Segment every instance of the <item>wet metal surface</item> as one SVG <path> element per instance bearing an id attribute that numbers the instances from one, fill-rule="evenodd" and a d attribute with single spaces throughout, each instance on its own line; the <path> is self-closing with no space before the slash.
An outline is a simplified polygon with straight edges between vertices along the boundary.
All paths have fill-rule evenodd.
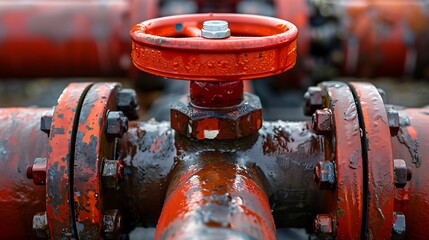
<path id="1" fill-rule="evenodd" d="M 97 83 L 92 86 L 86 95 L 82 104 L 77 131 L 76 140 L 73 183 L 74 214 L 76 218 L 76 227 L 79 238 L 92 239 L 98 239 L 102 237 L 103 203 L 103 196 L 101 179 L 103 159 L 113 159 L 114 143 L 114 139 L 108 139 L 106 132 L 106 118 L 108 111 L 116 109 L 116 92 L 119 85 L 115 83 Z"/>
<path id="2" fill-rule="evenodd" d="M 229 156 L 233 162 L 244 168 L 258 169 L 264 177 L 263 185 L 267 193 L 277 226 L 295 226 L 300 227 L 311 226 L 313 218 L 322 204 L 321 200 L 324 193 L 319 190 L 313 180 L 313 166 L 324 156 L 321 139 L 309 131 L 307 123 L 303 122 L 292 123 L 279 121 L 264 124 L 258 135 L 253 136 L 236 141 L 202 141 L 192 140 L 178 135 L 174 136 L 173 132 L 167 123 L 150 122 L 132 126 L 118 147 L 122 152 L 126 177 L 120 188 L 122 199 L 125 206 L 129 207 L 128 214 L 124 214 L 127 218 L 126 222 L 146 226 L 153 226 L 160 213 L 164 196 L 171 177 L 169 173 L 171 168 L 182 161 L 193 161 L 203 154 L 209 155 L 214 154 Z M 131 193 L 138 190 L 141 194 L 136 195 Z M 300 181 L 296 181 L 299 177 Z"/>
<path id="3" fill-rule="evenodd" d="M 40 157 L 47 158 L 48 139 L 45 133 L 40 130 L 40 118 L 47 109 L 39 108 L 2 108 L 0 111 L 0 168 L 1 175 L 0 182 L 0 216 L 0 226 L 1 238 L 8 239 L 34 239 L 32 226 L 34 213 L 45 211 L 45 186 L 35 185 L 32 180 L 27 179 L 26 172 L 27 165 L 32 164 L 35 158 Z"/>
<path id="4" fill-rule="evenodd" d="M 64 238 L 75 237 L 76 231 L 74 224 L 73 204 L 72 184 L 74 160 L 74 154 L 77 123 L 78 117 L 83 99 L 87 91 L 92 84 L 90 83 L 71 83 L 63 92 L 59 99 L 54 111 L 49 140 L 47 171 L 47 178 L 46 187 L 47 191 L 46 202 L 46 209 L 50 232 L 52 237 L 57 238 Z"/>

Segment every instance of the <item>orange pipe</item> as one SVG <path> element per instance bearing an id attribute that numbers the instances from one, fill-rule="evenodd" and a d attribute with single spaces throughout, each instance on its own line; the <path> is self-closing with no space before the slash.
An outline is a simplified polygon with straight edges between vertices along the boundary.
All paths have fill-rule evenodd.
<path id="1" fill-rule="evenodd" d="M 263 188 L 261 179 L 257 172 L 253 173 L 236 163 L 229 161 L 228 156 L 219 156 L 219 153 L 207 153 L 195 162 L 188 160 L 179 163 L 173 171 L 173 178 L 168 190 L 166 200 L 157 226 L 155 239 L 193 239 L 202 236 L 216 236 L 222 239 L 276 239 L 275 226 L 268 199 Z"/>

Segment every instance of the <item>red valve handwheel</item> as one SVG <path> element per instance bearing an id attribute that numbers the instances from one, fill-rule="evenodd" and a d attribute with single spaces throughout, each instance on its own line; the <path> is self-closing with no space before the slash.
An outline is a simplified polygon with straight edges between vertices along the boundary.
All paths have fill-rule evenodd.
<path id="1" fill-rule="evenodd" d="M 133 62 L 140 70 L 165 77 L 202 81 L 230 81 L 245 80 L 270 76 L 286 71 L 294 66 L 296 59 L 296 41 L 298 33 L 297 28 L 291 23 L 284 20 L 262 16 L 238 14 L 193 14 L 159 18 L 143 22 L 133 27 L 131 31 L 131 37 L 133 42 L 132 55 Z M 208 20 L 223 20 L 228 22 L 231 33 L 231 37 L 223 39 L 206 39 L 201 37 L 201 31 L 203 22 Z"/>

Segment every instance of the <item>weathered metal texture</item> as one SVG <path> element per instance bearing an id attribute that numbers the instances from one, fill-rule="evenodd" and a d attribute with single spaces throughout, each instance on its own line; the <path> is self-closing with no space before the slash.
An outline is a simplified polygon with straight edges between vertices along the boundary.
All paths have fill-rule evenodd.
<path id="1" fill-rule="evenodd" d="M 213 154 L 223 155 L 215 159 L 228 159 L 244 169 L 257 169 L 264 177 L 264 187 L 270 200 L 271 207 L 277 227 L 311 227 L 315 215 L 322 211 L 326 192 L 319 190 L 313 179 L 313 166 L 324 159 L 323 137 L 318 136 L 312 132 L 307 122 L 285 122 L 279 121 L 271 123 L 265 122 L 258 134 L 237 140 L 221 141 L 198 141 L 182 136 L 171 129 L 168 122 L 151 122 L 131 123 L 129 130 L 120 141 L 117 147 L 121 153 L 125 170 L 124 182 L 118 192 L 109 191 L 109 200 L 104 203 L 120 202 L 126 225 L 125 229 L 131 229 L 135 226 L 154 226 L 159 217 L 166 192 L 172 176 L 169 172 L 177 164 L 185 164 L 193 159 L 202 161 L 201 155 L 209 156 Z"/>
<path id="2" fill-rule="evenodd" d="M 240 105 L 239 104 L 243 101 L 244 87 L 243 81 L 219 82 L 213 82 L 191 81 L 190 84 L 190 96 L 192 104 L 198 107 L 207 108 L 222 108 Z"/>
<path id="3" fill-rule="evenodd" d="M 192 104 L 189 96 L 185 96 L 174 102 L 170 109 L 171 119 L 171 124 L 172 128 L 182 135 L 201 140 L 208 139 L 237 139 L 254 134 L 262 127 L 262 107 L 259 98 L 252 94 L 246 93 L 242 102 L 236 106 L 221 108 L 201 108 L 197 107 Z"/>
<path id="4" fill-rule="evenodd" d="M 50 109 L 32 108 L 0 108 L 0 195 L 0 216 L 0 226 L 1 238 L 8 239 L 34 239 L 32 226 L 33 214 L 45 211 L 45 187 L 36 185 L 26 177 L 26 166 L 33 164 L 34 158 L 43 157 L 47 157 L 48 139 L 45 134 L 40 129 L 40 117 Z"/>
<path id="5" fill-rule="evenodd" d="M 368 204 L 368 220 L 367 239 L 386 239 L 390 238 L 393 219 L 394 177 L 392 147 L 390 139 L 390 132 L 387 115 L 382 98 L 375 87 L 371 84 L 365 83 L 351 83 L 350 86 L 354 91 L 359 114 L 361 114 L 359 121 L 362 132 L 362 153 L 363 161 L 367 161 L 368 187 L 367 192 Z"/>
<path id="6" fill-rule="evenodd" d="M 109 138 L 106 129 L 106 120 L 108 112 L 116 110 L 116 97 L 117 91 L 120 86 L 116 83 L 96 83 L 89 90 L 82 104 L 77 129 L 74 157 L 73 192 L 74 210 L 78 238 L 91 239 L 99 239 L 103 236 L 103 213 L 104 209 L 103 200 L 103 195 L 101 179 L 103 161 L 106 159 L 114 159 L 114 150 L 115 138 Z"/>
<path id="7" fill-rule="evenodd" d="M 327 212 L 333 217 L 336 222 L 333 229 L 338 239 L 361 239 L 361 233 L 362 223 L 365 217 L 364 212 L 364 181 L 363 176 L 364 170 L 363 166 L 359 120 L 354 97 L 350 89 L 345 83 L 337 82 L 324 82 L 320 86 L 323 90 L 323 107 L 329 108 L 332 113 L 333 128 L 331 134 L 326 134 L 324 138 L 325 156 L 325 161 L 334 161 L 336 173 L 336 191 L 330 192 L 327 199 L 328 203 Z"/>
<path id="8" fill-rule="evenodd" d="M 63 92 L 59 99 L 54 111 L 49 138 L 46 187 L 46 209 L 50 232 L 52 238 L 67 238 L 76 237 L 76 231 L 73 210 L 74 206 L 73 195 L 73 172 L 75 143 L 79 112 L 85 95 L 93 83 L 71 83 Z"/>
<path id="9" fill-rule="evenodd" d="M 429 221 L 429 200 L 429 182 L 427 173 L 429 170 L 429 134 L 428 130 L 429 114 L 429 105 L 428 107 L 419 109 L 407 109 L 399 110 L 401 127 L 397 136 L 392 138 L 393 154 L 394 158 L 405 159 L 408 168 L 410 166 L 412 173 L 412 179 L 407 183 L 405 187 L 395 190 L 395 210 L 404 213 L 406 220 L 406 232 L 405 239 L 427 239 L 427 224 Z"/>
<path id="10" fill-rule="evenodd" d="M 226 81 L 251 79 L 274 75 L 286 71 L 294 66 L 296 58 L 296 48 L 297 28 L 292 24 L 283 20 L 268 17 L 238 14 L 194 14 L 160 18 L 143 22 L 133 27 L 131 31 L 132 45 L 132 58 L 135 66 L 146 72 L 166 77 L 203 81 Z M 209 20 L 220 20 L 228 21 L 232 36 L 223 40 L 204 39 L 200 37 L 203 22 Z"/>
<path id="11" fill-rule="evenodd" d="M 428 48 L 428 36 L 429 28 L 426 23 L 429 21 L 429 15 L 427 11 L 427 2 L 416 0 L 404 1 L 360 0 L 350 4 L 342 4 L 333 3 L 328 8 L 336 9 L 342 24 L 341 28 L 344 34 L 344 61 L 343 74 L 368 77 L 383 76 L 401 76 L 407 74 L 422 77 L 428 77 L 427 72 L 429 64 L 427 56 L 423 56 Z"/>
<path id="12" fill-rule="evenodd" d="M 6 0 L 0 3 L 0 63 L 0 77 L 26 77 L 95 76 L 102 76 L 123 75 L 127 71 L 130 65 L 129 56 L 130 42 L 128 36 L 128 30 L 131 26 L 128 17 L 130 10 L 130 3 L 126 0 L 102 1 L 85 0 L 77 1 L 66 1 L 62 0 L 56 1 L 45 0 L 23 1 Z M 142 13 L 140 8 L 138 14 L 132 14 L 136 17 Z M 147 18 L 140 18 L 132 24 Z M 153 2 L 145 0 L 141 3 Z"/>
<path id="13" fill-rule="evenodd" d="M 197 159 L 182 159 L 178 161 L 172 174 L 172 178 L 161 215 L 158 222 L 155 239 L 197 239 L 202 238 L 241 239 L 276 239 L 275 226 L 268 199 L 263 186 L 263 174 L 261 175 L 256 167 L 246 169 L 238 164 L 231 162 L 227 155 L 219 152 L 207 153 L 202 153 Z"/>

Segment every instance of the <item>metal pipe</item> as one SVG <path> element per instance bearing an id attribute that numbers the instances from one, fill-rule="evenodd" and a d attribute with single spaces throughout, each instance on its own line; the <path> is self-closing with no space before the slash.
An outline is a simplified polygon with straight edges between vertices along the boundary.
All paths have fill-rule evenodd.
<path id="1" fill-rule="evenodd" d="M 259 172 L 257 166 L 249 167 L 240 164 L 238 159 L 229 153 L 216 152 L 203 152 L 194 158 L 186 158 L 177 162 L 171 176 L 172 180 L 168 190 L 164 207 L 158 222 L 155 239 L 208 239 L 215 237 L 226 239 L 275 239 L 276 234 L 274 221 L 266 192 L 264 188 L 264 175 Z"/>
<path id="2" fill-rule="evenodd" d="M 47 158 L 48 139 L 45 133 L 40 130 L 40 119 L 43 114 L 52 109 L 38 108 L 0 108 L 0 204 L 1 206 L 0 211 L 0 227 L 1 237 L 5 239 L 29 239 L 33 238 L 33 217 L 36 212 L 45 212 L 46 196 L 45 186 L 36 185 L 26 177 L 26 168 L 37 158 Z"/>
<path id="3" fill-rule="evenodd" d="M 199 159 L 201 154 L 212 154 L 229 153 L 228 157 L 244 168 L 257 168 L 264 177 L 264 188 L 269 199 L 277 227 L 311 227 L 311 222 L 317 213 L 323 211 L 325 191 L 319 190 L 313 179 L 313 166 L 324 159 L 323 137 L 318 136 L 311 131 L 307 122 L 265 122 L 258 134 L 236 141 L 215 142 L 207 141 L 193 141 L 183 136 L 175 134 L 168 122 L 150 122 L 130 123 L 129 130 L 118 144 L 119 153 L 124 165 L 125 177 L 119 191 L 109 191 L 109 202 L 118 201 L 122 207 L 121 211 L 126 218 L 127 229 L 131 229 L 137 225 L 150 226 L 155 226 L 160 214 L 167 190 L 171 183 L 172 175 L 177 175 L 176 171 L 169 171 L 179 162 L 189 159 Z"/>

